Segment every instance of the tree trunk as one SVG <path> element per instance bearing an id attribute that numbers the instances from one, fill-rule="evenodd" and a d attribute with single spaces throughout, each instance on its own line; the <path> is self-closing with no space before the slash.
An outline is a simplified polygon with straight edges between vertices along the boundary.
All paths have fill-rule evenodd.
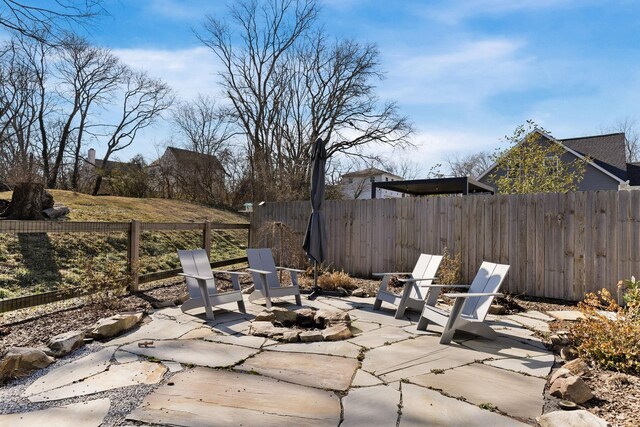
<path id="1" fill-rule="evenodd" d="M 43 210 L 53 207 L 54 201 L 52 195 L 45 190 L 43 184 L 31 182 L 23 182 L 17 184 L 14 188 L 12 198 L 5 211 L 0 216 L 12 220 L 40 220 L 44 219 Z"/>

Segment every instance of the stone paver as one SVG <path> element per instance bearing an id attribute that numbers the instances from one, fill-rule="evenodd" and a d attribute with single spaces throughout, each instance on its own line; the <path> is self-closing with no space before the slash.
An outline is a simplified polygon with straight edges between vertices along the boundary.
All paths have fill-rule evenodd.
<path id="1" fill-rule="evenodd" d="M 382 381 L 373 375 L 361 369 L 359 369 L 356 373 L 351 385 L 353 387 L 366 387 L 378 385 L 383 383 Z"/>
<path id="2" fill-rule="evenodd" d="M 374 311 L 372 310 L 353 310 L 349 313 L 353 321 L 354 320 L 366 322 L 378 323 L 385 326 L 395 326 L 404 327 L 412 324 L 412 322 L 408 320 L 394 318 L 394 312 L 389 310 Z"/>
<path id="3" fill-rule="evenodd" d="M 397 422 L 401 394 L 397 389 L 384 385 L 383 385 L 350 390 L 347 396 L 342 399 L 344 410 L 344 420 L 340 427 L 383 426 L 395 426 Z"/>
<path id="4" fill-rule="evenodd" d="M 100 426 L 110 407 L 110 400 L 106 398 L 77 403 L 30 412 L 4 415 L 0 415 L 0 426 L 40 427 L 45 426 L 68 427 L 75 427 L 79 426 L 88 427 L 96 427 Z"/>
<path id="5" fill-rule="evenodd" d="M 241 346 L 255 349 L 259 349 L 265 345 L 276 344 L 278 341 L 271 340 L 263 337 L 259 337 L 251 335 L 223 335 L 211 334 L 203 339 L 208 341 Z"/>
<path id="6" fill-rule="evenodd" d="M 454 345 L 444 346 L 439 344 L 439 336 L 420 336 L 414 339 L 403 341 L 371 350 L 366 353 L 365 359 L 362 363 L 362 369 L 378 376 L 388 382 L 424 374 L 434 369 L 448 369 L 470 363 L 476 360 L 492 357 L 489 353 L 488 355 Z"/>
<path id="7" fill-rule="evenodd" d="M 129 415 L 128 419 L 141 422 L 185 426 L 209 426 L 214 425 L 233 426 L 290 427 L 299 426 L 316 427 L 333 426 L 339 425 L 341 411 L 339 398 L 332 392 L 290 384 L 264 377 L 207 368 L 194 368 L 196 369 L 178 373 L 172 379 L 174 386 L 165 385 L 146 397 L 141 406 Z"/>
<path id="8" fill-rule="evenodd" d="M 168 340 L 166 341 L 155 341 L 153 347 L 140 347 L 135 343 L 122 347 L 123 350 L 148 357 L 153 357 L 157 359 L 201 366 L 216 367 L 226 367 L 231 366 L 248 357 L 256 353 L 255 349 L 244 347 L 198 340 Z"/>
<path id="9" fill-rule="evenodd" d="M 549 354 L 545 355 L 528 358 L 507 358 L 483 362 L 486 364 L 496 367 L 522 373 L 533 376 L 544 378 L 548 376 L 554 363 L 555 359 L 553 354 Z"/>
<path id="10" fill-rule="evenodd" d="M 349 387 L 355 372 L 358 367 L 358 363 L 356 359 L 323 355 L 302 353 L 290 353 L 265 351 L 249 359 L 235 369 L 246 371 L 253 371 L 265 376 L 292 383 L 324 389 L 346 391 Z"/>
<path id="11" fill-rule="evenodd" d="M 126 363 L 127 363 L 139 360 L 139 356 L 129 352 L 119 350 L 114 353 L 114 356 L 117 362 L 121 364 Z"/>
<path id="12" fill-rule="evenodd" d="M 364 333 L 361 335 L 348 341 L 354 344 L 367 348 L 374 348 L 378 347 L 399 341 L 406 340 L 415 336 L 397 327 L 385 326 L 381 328 L 370 332 Z"/>
<path id="13" fill-rule="evenodd" d="M 60 387 L 75 382 L 104 371 L 109 367 L 111 359 L 115 351 L 115 347 L 109 347 L 88 355 L 62 366 L 53 369 L 49 372 L 35 381 L 24 391 L 23 396 L 30 396 Z"/>
<path id="14" fill-rule="evenodd" d="M 566 311 L 560 310 L 558 311 L 547 311 L 546 313 L 550 316 L 558 320 L 569 321 L 575 321 L 586 318 L 582 312 L 575 310 L 568 310 Z"/>
<path id="15" fill-rule="evenodd" d="M 356 336 L 369 331 L 380 329 L 381 325 L 378 323 L 365 322 L 357 321 L 352 321 L 351 324 L 352 333 Z"/>
<path id="16" fill-rule="evenodd" d="M 153 340 L 176 339 L 190 331 L 201 327 L 201 324 L 195 322 L 181 323 L 165 318 L 157 318 L 149 323 L 143 325 L 137 330 L 131 333 L 119 337 L 109 341 L 105 344 L 110 346 L 114 345 L 118 346 L 141 340 Z"/>
<path id="17" fill-rule="evenodd" d="M 84 379 L 83 381 L 74 383 L 29 397 L 30 402 L 43 402 L 93 394 L 98 392 L 140 384 L 153 384 L 160 381 L 167 369 L 162 364 L 140 361 L 117 365 L 112 365 L 109 370 Z"/>
<path id="18" fill-rule="evenodd" d="M 519 314 L 512 315 L 504 316 L 504 317 L 510 320 L 512 320 L 528 328 L 532 329 L 536 331 L 545 333 L 546 332 L 550 332 L 550 330 L 547 322 L 542 320 L 535 319 L 531 317 L 527 317 Z"/>
<path id="19" fill-rule="evenodd" d="M 545 349 L 503 336 L 499 336 L 496 340 L 490 340 L 482 338 L 471 339 L 464 342 L 461 345 L 479 352 L 483 352 L 488 354 L 492 354 L 494 358 L 504 358 L 511 357 L 522 358 L 548 355 L 550 353 Z"/>
<path id="20" fill-rule="evenodd" d="M 488 402 L 502 411 L 514 416 L 534 419 L 541 414 L 544 401 L 542 392 L 546 383 L 545 379 L 527 376 L 517 373 L 481 364 L 473 364 L 452 369 L 440 374 L 433 373 L 411 378 L 411 382 L 422 386 L 440 390 L 454 397 L 463 397 L 469 402 L 478 405 Z"/>
<path id="21" fill-rule="evenodd" d="M 269 351 L 276 351 L 300 353 L 308 353 L 329 355 L 354 358 L 358 357 L 361 349 L 360 347 L 347 341 L 324 341 L 320 342 L 300 343 L 279 344 L 267 347 Z"/>
<path id="22" fill-rule="evenodd" d="M 214 335 L 218 335 L 212 329 L 212 328 L 207 326 L 203 326 L 192 330 L 179 337 L 179 339 L 185 340 L 192 339 L 200 339 Z"/>
<path id="23" fill-rule="evenodd" d="M 514 427 L 527 425 L 515 420 L 461 401 L 447 397 L 435 391 L 411 384 L 403 383 L 402 388 L 403 407 L 399 427 L 449 427 L 454 426 L 477 427 Z"/>
<path id="24" fill-rule="evenodd" d="M 539 311 L 532 310 L 524 312 L 518 314 L 527 317 L 548 322 L 555 320 L 554 318 L 546 314 Z"/>

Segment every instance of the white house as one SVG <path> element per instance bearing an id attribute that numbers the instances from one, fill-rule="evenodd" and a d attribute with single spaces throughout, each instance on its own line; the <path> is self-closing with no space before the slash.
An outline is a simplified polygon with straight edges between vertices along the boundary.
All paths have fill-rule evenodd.
<path id="1" fill-rule="evenodd" d="M 342 175 L 341 179 L 342 191 L 345 199 L 372 199 L 372 182 L 402 181 L 404 178 L 376 168 L 368 168 L 363 170 L 353 172 Z M 376 198 L 387 198 L 404 197 L 404 193 L 383 189 L 377 189 Z"/>

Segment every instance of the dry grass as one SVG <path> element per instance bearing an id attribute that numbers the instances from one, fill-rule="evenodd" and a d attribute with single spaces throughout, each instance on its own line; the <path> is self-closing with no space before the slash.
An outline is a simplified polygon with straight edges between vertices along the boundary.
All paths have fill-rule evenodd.
<path id="1" fill-rule="evenodd" d="M 104 272 L 117 264 L 124 275 L 126 265 L 127 237 L 124 233 L 94 234 L 83 233 L 40 233 L 36 234 L 4 234 L 0 240 L 0 298 L 8 298 L 82 284 L 87 263 Z M 129 221 L 134 218 L 144 222 L 199 222 L 207 220 L 226 223 L 248 223 L 246 217 L 230 212 L 173 200 L 155 199 L 143 199 L 103 196 L 98 197 L 59 190 L 51 190 L 55 201 L 71 207 L 69 221 Z M 179 264 L 176 249 L 194 249 L 202 246 L 202 233 L 195 231 L 175 231 L 169 232 L 143 232 L 141 238 L 140 274 L 177 268 Z M 220 260 L 243 256 L 247 238 L 247 230 L 222 230 L 213 232 L 212 260 Z M 0 198 L 10 199 L 11 193 L 0 193 Z"/>
<path id="2" fill-rule="evenodd" d="M 338 288 L 342 288 L 346 290 L 352 290 L 357 288 L 357 285 L 354 281 L 348 274 L 343 271 L 334 271 L 332 272 L 327 272 L 323 274 L 318 277 L 318 284 L 322 289 L 327 290 L 335 290 Z"/>

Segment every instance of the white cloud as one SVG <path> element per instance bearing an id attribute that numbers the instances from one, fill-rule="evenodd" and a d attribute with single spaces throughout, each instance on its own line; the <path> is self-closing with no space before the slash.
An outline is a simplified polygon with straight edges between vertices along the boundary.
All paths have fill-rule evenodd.
<path id="1" fill-rule="evenodd" d="M 220 67 L 213 52 L 204 46 L 178 50 L 143 49 L 117 49 L 113 52 L 121 58 L 123 62 L 136 69 L 145 70 L 151 75 L 162 79 L 170 85 L 181 98 L 188 99 L 195 97 L 199 93 L 216 95 L 219 91 L 217 71 Z"/>
<path id="2" fill-rule="evenodd" d="M 523 53 L 525 44 L 521 41 L 496 38 L 464 42 L 447 48 L 447 53 L 422 54 L 414 50 L 398 52 L 384 58 L 389 70 L 386 79 L 381 86 L 381 92 L 384 97 L 401 100 L 402 104 L 455 104 L 469 106 L 475 106 L 491 96 L 495 96 L 505 92 L 521 89 L 529 84 L 530 68 L 535 59 Z"/>

